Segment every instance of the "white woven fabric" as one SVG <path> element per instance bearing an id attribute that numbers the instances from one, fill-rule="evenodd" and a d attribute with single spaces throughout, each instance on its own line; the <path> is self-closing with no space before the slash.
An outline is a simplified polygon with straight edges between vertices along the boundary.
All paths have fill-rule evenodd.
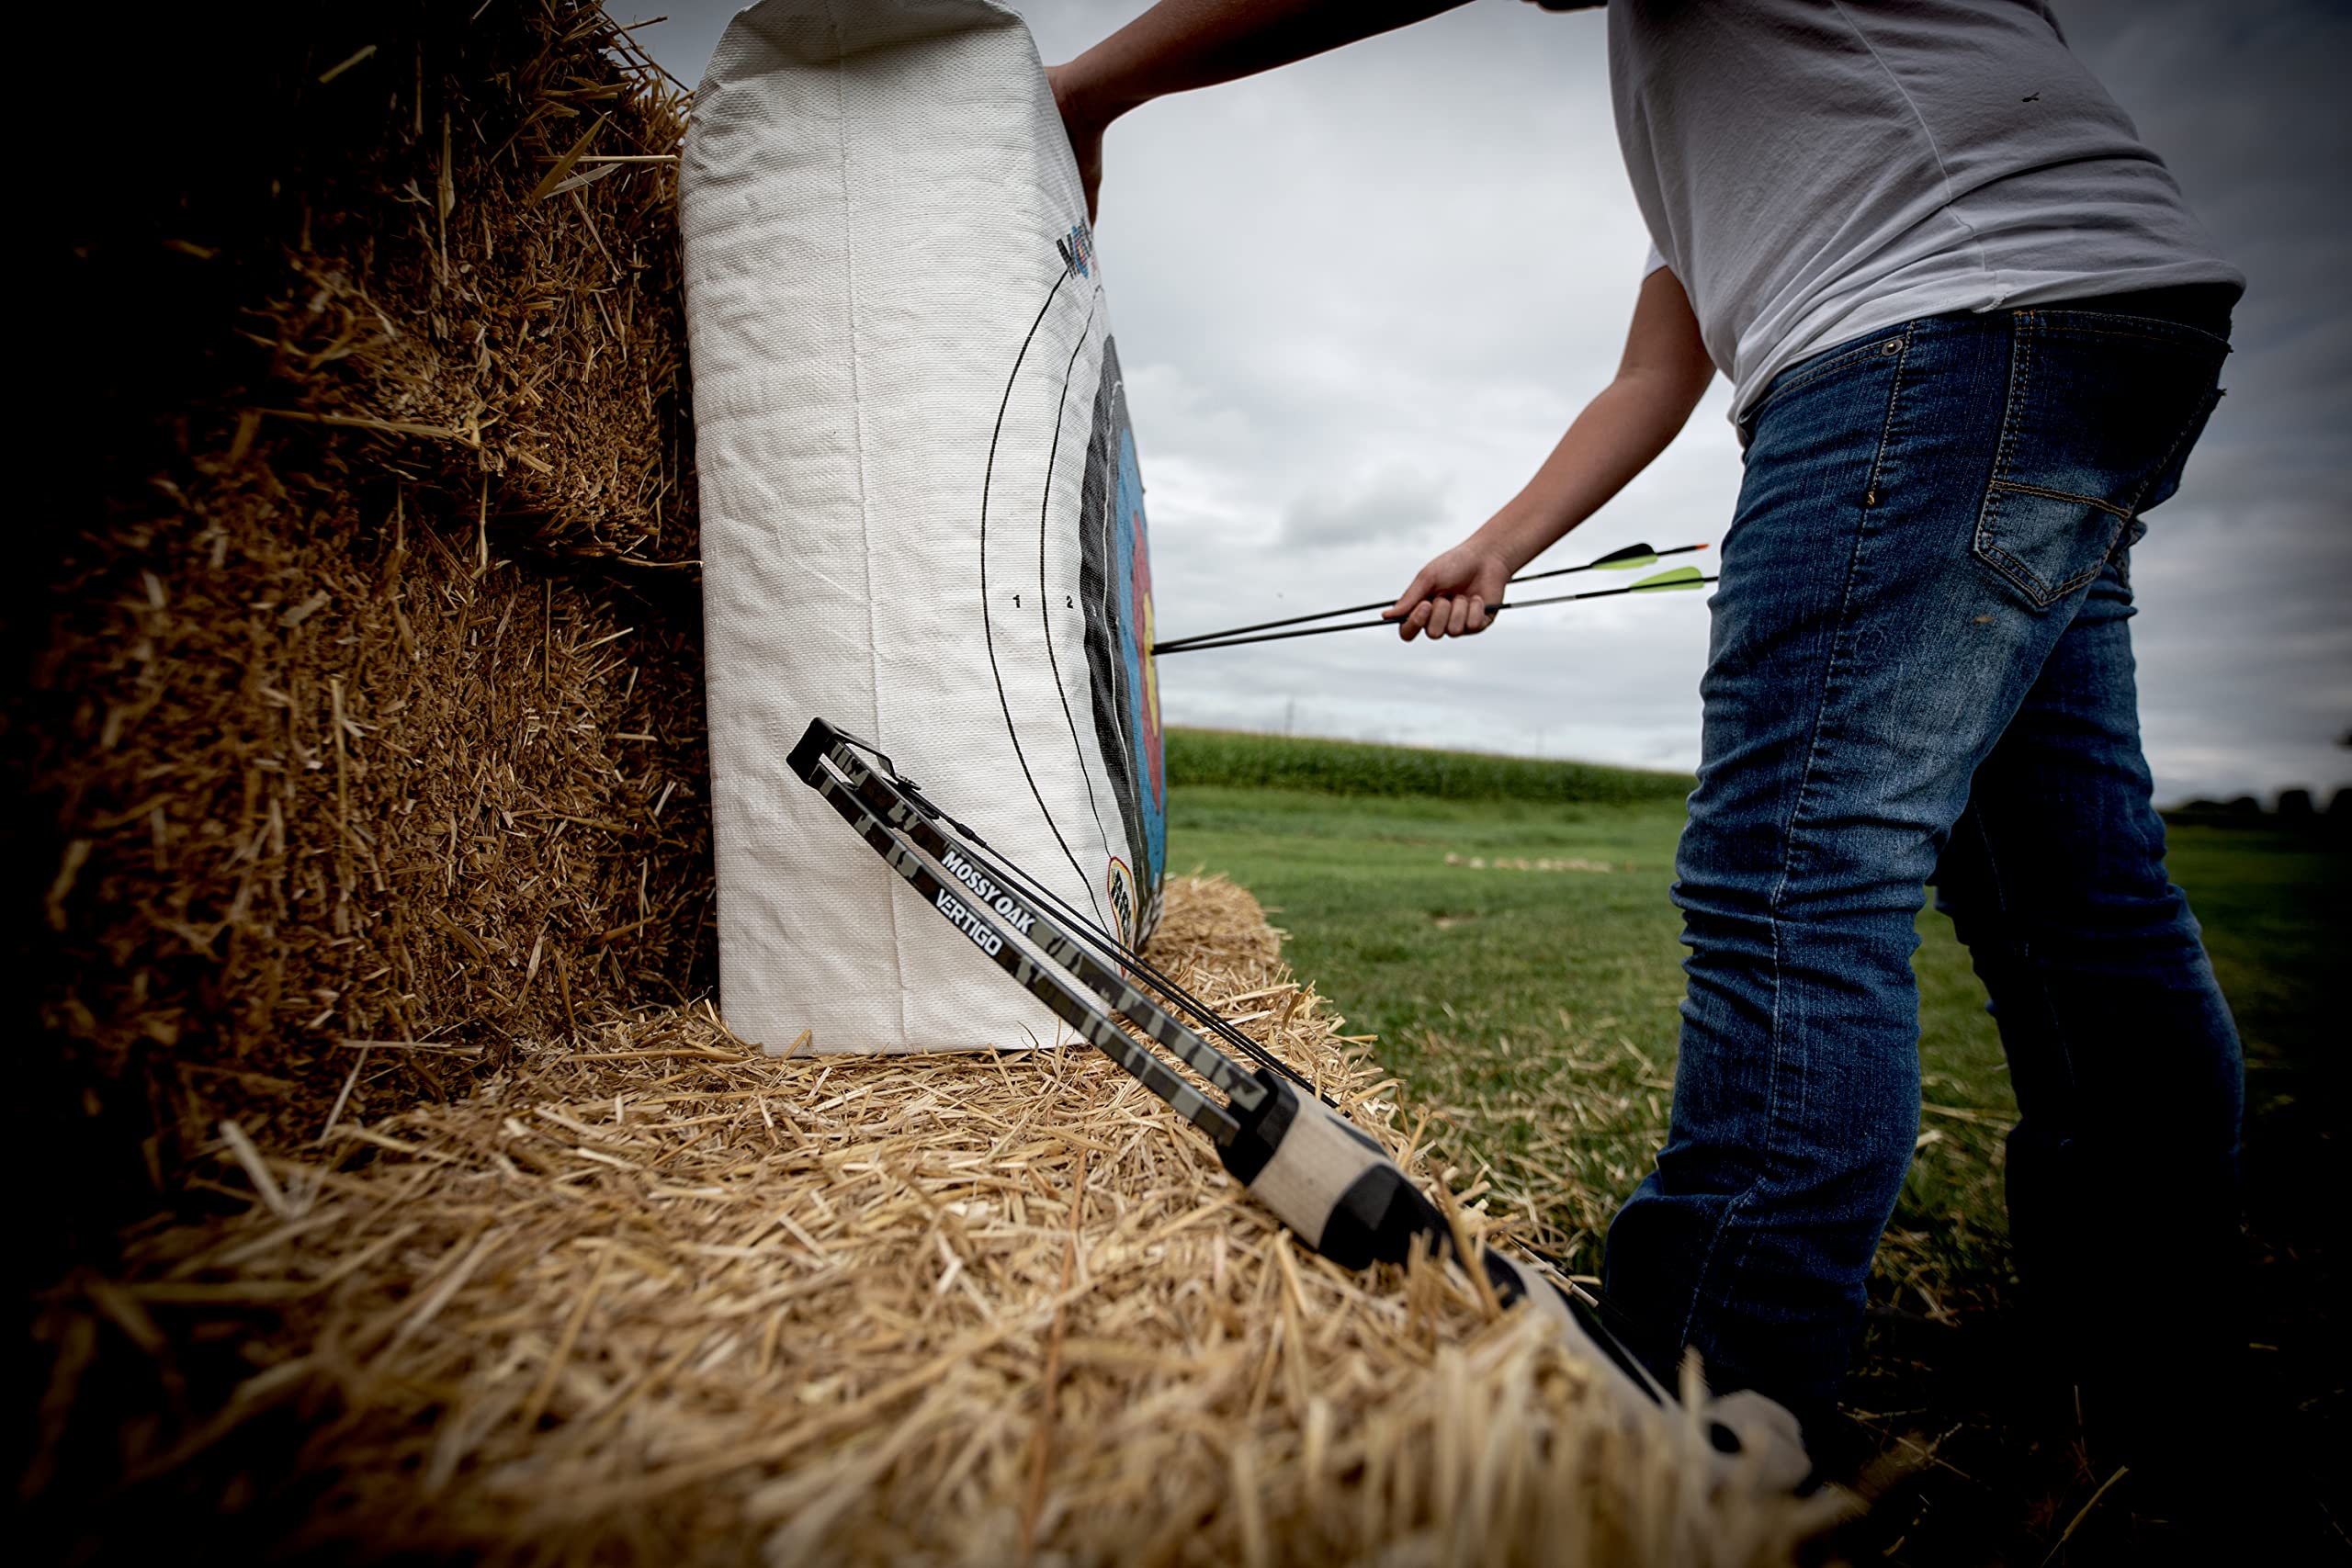
<path id="1" fill-rule="evenodd" d="M 984 0 L 765 0 L 734 17 L 697 92 L 683 161 L 683 232 L 701 505 L 723 1013 L 740 1035 L 781 1050 L 808 1027 L 818 1051 L 903 1051 L 1056 1043 L 1057 1021 L 922 901 L 785 764 L 812 715 L 872 741 L 995 850 L 1105 928 L 1139 938 L 1156 915 L 1165 829 L 1141 492 L 1080 182 L 1033 43 L 1016 16 Z"/>

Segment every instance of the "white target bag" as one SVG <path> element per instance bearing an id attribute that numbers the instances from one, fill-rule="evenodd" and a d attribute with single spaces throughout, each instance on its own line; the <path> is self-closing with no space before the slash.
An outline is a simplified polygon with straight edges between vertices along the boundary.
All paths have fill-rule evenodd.
<path id="1" fill-rule="evenodd" d="M 701 504 L 723 1012 L 739 1034 L 781 1050 L 808 1027 L 820 1051 L 899 1051 L 1053 1044 L 1067 1032 L 895 876 L 786 766 L 786 755 L 812 716 L 877 744 L 934 802 L 1104 930 L 1138 942 L 1156 920 L 1164 852 L 1164 797 L 1142 488 L 1079 176 L 1034 45 L 1017 16 L 984 0 L 764 0 L 734 17 L 696 93 L 683 162 L 683 234 Z"/>

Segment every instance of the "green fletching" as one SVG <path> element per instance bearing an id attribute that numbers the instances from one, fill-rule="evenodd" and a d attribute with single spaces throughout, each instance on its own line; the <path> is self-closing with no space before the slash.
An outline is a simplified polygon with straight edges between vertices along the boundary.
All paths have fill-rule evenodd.
<path id="1" fill-rule="evenodd" d="M 1655 564 L 1657 558 L 1652 547 L 1645 543 L 1623 547 L 1588 563 L 1592 570 L 1624 570 L 1636 569 Z"/>
<path id="2" fill-rule="evenodd" d="M 1632 585 L 1634 591 L 1661 591 L 1698 587 L 1703 581 L 1702 573 L 1694 566 L 1686 565 L 1653 575 Z"/>

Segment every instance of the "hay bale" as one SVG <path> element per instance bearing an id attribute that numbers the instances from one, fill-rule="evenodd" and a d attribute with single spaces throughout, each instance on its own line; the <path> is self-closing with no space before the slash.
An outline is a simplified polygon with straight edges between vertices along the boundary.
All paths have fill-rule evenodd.
<path id="1" fill-rule="evenodd" d="M 499 1562 L 1781 1562 L 1830 1505 L 1762 1494 L 1738 1473 L 1714 1483 L 1696 1429 L 1626 1430 L 1606 1392 L 1528 1315 L 1493 1316 L 1462 1278 L 1432 1268 L 1355 1277 L 1303 1250 L 1224 1174 L 1208 1145 L 1093 1051 L 923 1058 L 765 1058 L 695 1010 L 607 1025 L 582 1047 L 527 1045 L 472 1097 L 347 1128 L 330 1151 L 265 1158 L 230 1140 L 214 1178 L 258 1196 L 240 1214 L 143 1238 L 121 1275 L 56 1303 L 50 1336 L 143 1343 L 160 1391 L 192 1351 L 242 1366 L 234 1393 L 167 1420 L 111 1421 L 142 1522 L 231 1529 L 322 1558 L 460 1553 Z M 1296 985 L 1254 902 L 1227 883 L 1172 883 L 1157 961 L 1243 1019 L 1426 1180 L 1435 1178 L 1383 1080 L 1321 998 Z M 112 1545 L 119 1511 L 90 1516 L 88 1548 Z"/>
<path id="2" fill-rule="evenodd" d="M 169 1177 L 232 1113 L 266 1144 L 317 1138 L 340 1097 L 346 1116 L 464 1091 L 460 1057 L 384 1056 L 355 1079 L 344 1039 L 433 1040 L 481 1047 L 468 1061 L 494 1065 L 507 1042 L 642 1000 L 682 1004 L 715 974 L 696 581 L 673 200 L 681 99 L 595 7 L 561 0 L 475 7 L 408 3 L 360 8 L 266 6 L 228 30 L 202 12 L 97 17 L 87 57 L 107 61 L 109 113 L 75 117 L 48 303 L 76 327 L 59 392 L 89 444 L 7 592 L 8 668 L 0 742 L 26 798 L 1 830 L 22 875 L 5 951 L 35 983 L 36 1121 L 59 1150 L 102 1150 L 87 1225 L 53 1249 L 62 1260 L 102 1247 L 106 1230 L 175 1190 Z"/>

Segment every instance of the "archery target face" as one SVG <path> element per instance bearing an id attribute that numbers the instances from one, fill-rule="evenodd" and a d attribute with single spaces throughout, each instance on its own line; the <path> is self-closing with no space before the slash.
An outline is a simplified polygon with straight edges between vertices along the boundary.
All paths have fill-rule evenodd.
<path id="1" fill-rule="evenodd" d="M 1165 795 L 1143 486 L 1081 185 L 1044 71 L 1019 17 L 989 0 L 760 0 L 729 23 L 698 93 L 681 164 L 681 217 L 697 444 L 722 1004 L 737 1032 L 781 1050 L 808 1027 L 815 1050 L 940 1050 L 1055 1044 L 1068 1032 L 903 884 L 785 765 L 792 745 L 813 716 L 876 745 L 993 856 L 1103 931 L 1139 943 L 1156 925 L 1164 858 Z"/>
<path id="2" fill-rule="evenodd" d="M 1138 867 L 1142 885 L 1156 893 L 1160 886 L 1165 838 L 1165 783 L 1156 673 L 1150 651 L 1153 639 L 1150 573 L 1141 482 L 1114 345 L 1106 340 L 1092 420 L 1083 500 L 1079 522 L 1083 581 L 1088 588 L 1088 639 L 1090 680 L 1099 750 L 1105 759 L 1119 802 L 1131 862 L 1113 861 L 1115 868 Z M 1136 911 L 1121 929 L 1132 940 L 1156 921 L 1157 909 Z"/>
<path id="3" fill-rule="evenodd" d="M 1165 842 L 1165 777 L 1151 636 L 1150 571 L 1143 490 L 1115 344 L 1107 333 L 1089 230 L 1075 223 L 1054 242 L 1063 266 L 1014 360 L 989 466 L 991 479 L 980 542 L 981 599 L 1001 712 L 1029 795 L 1058 853 L 1088 890 L 1090 917 L 1127 943 L 1139 942 L 1156 924 Z M 1074 771 L 1083 810 L 1056 809 L 1056 793 L 1043 781 Z M 1043 448 L 1042 470 L 1020 460 L 1020 452 Z"/>

